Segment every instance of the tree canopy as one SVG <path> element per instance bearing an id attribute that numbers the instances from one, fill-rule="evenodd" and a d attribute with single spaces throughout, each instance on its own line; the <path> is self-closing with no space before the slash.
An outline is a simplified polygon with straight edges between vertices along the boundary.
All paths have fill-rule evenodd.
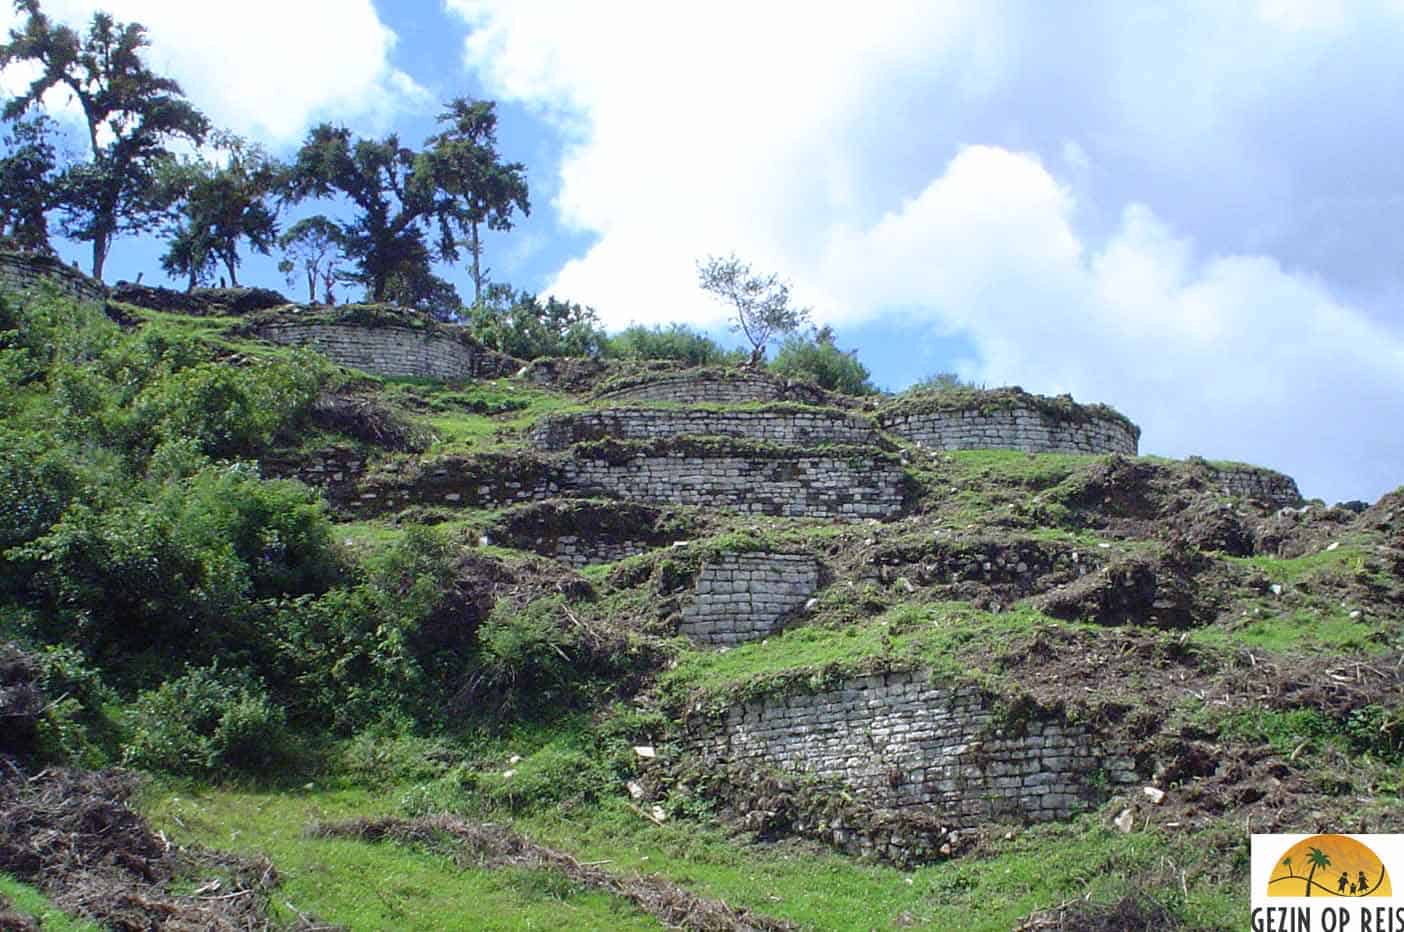
<path id="1" fill-rule="evenodd" d="M 3 141 L 5 154 L 0 155 L 0 234 L 22 248 L 46 252 L 50 250 L 47 214 L 55 205 L 58 192 L 55 153 L 49 134 L 50 119 L 41 115 L 33 118 L 13 121 Z"/>
<path id="2" fill-rule="evenodd" d="M 95 13 L 84 37 L 68 26 L 53 23 L 41 9 L 39 0 L 17 0 L 16 11 L 28 15 L 21 29 L 11 30 L 9 42 L 0 46 L 0 69 L 20 60 L 38 63 L 41 71 L 25 91 L 5 104 L 4 117 L 13 119 L 26 113 L 54 88 L 69 90 L 81 108 L 87 128 L 91 160 L 67 168 L 60 181 L 58 199 L 64 235 L 93 244 L 92 274 L 100 279 L 113 239 L 120 234 L 144 231 L 159 221 L 164 212 L 156 179 L 161 166 L 171 158 L 168 145 L 178 138 L 200 144 L 209 128 L 207 119 L 186 100 L 178 83 L 147 68 L 141 53 L 149 44 L 143 25 L 120 23 L 105 12 Z"/>
<path id="3" fill-rule="evenodd" d="M 518 162 L 503 162 L 497 153 L 495 103 L 458 98 L 450 102 L 437 121 L 448 128 L 426 140 L 426 156 L 436 189 L 446 198 L 438 211 L 443 259 L 456 262 L 460 245 L 465 246 L 470 256 L 475 305 L 481 302 L 490 271 L 481 267 L 480 226 L 503 231 L 512 229 L 512 215 L 516 209 L 529 216 L 530 208 L 524 165 Z M 460 241 L 458 235 L 467 234 L 467 240 Z"/>
<path id="4" fill-rule="evenodd" d="M 753 272 L 749 264 L 732 254 L 724 258 L 712 256 L 698 263 L 699 283 L 701 288 L 730 306 L 733 316 L 729 329 L 741 332 L 752 346 L 751 363 L 755 365 L 763 361 L 767 345 L 783 336 L 794 332 L 809 320 L 810 308 L 791 305 L 789 284 L 773 274 L 761 275 Z"/>

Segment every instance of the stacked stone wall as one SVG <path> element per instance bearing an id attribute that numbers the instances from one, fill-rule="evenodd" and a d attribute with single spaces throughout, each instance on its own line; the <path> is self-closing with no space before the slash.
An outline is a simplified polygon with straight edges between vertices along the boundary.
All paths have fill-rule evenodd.
<path id="1" fill-rule="evenodd" d="M 1037 409 L 1016 407 L 989 411 L 959 410 L 888 414 L 881 418 L 881 427 L 905 439 L 935 450 L 1010 449 L 1033 453 L 1057 452 L 1095 454 L 1119 453 L 1135 457 L 1138 451 L 1138 435 L 1134 428 L 1118 419 L 1089 415 L 1084 419 L 1062 419 Z"/>
<path id="2" fill-rule="evenodd" d="M 1099 739 L 1081 726 L 1058 721 L 1029 721 L 998 726 L 991 697 L 975 687 L 933 685 L 921 671 L 857 676 L 825 692 L 771 696 L 730 709 L 719 722 L 694 727 L 689 742 L 691 751 L 717 767 L 766 768 L 805 773 L 837 783 L 863 808 L 929 815 L 958 830 L 974 829 L 993 821 L 1042 822 L 1063 819 L 1102 802 L 1107 792 L 1139 780 L 1135 762 L 1124 743 Z M 831 841 L 844 846 L 850 841 L 840 828 Z"/>
<path id="3" fill-rule="evenodd" d="M 1290 476 L 1267 469 L 1245 466 L 1211 466 L 1211 482 L 1222 494 L 1237 498 L 1244 498 L 1268 503 L 1278 507 L 1296 507 L 1304 501 L 1295 482 Z"/>
<path id="4" fill-rule="evenodd" d="M 784 459 L 740 453 L 695 456 L 684 453 L 657 453 L 636 456 L 624 463 L 587 459 L 566 462 L 559 483 L 573 494 L 727 509 L 747 513 L 779 516 L 850 519 L 895 517 L 904 507 L 905 474 L 899 465 L 882 458 L 846 457 L 812 452 L 801 452 Z"/>
<path id="5" fill-rule="evenodd" d="M 615 408 L 591 413 L 559 415 L 543 419 L 532 429 L 531 438 L 538 447 L 549 450 L 559 450 L 576 443 L 607 438 L 646 441 L 683 436 L 727 436 L 791 446 L 814 446 L 830 444 L 869 445 L 878 443 L 879 435 L 873 422 L 864 417 L 823 409 L 804 411 L 716 411 L 688 409 Z"/>
<path id="6" fill-rule="evenodd" d="M 265 457 L 260 463 L 262 476 L 272 479 L 295 479 L 322 490 L 323 495 L 334 504 L 342 504 L 354 498 L 356 486 L 366 467 L 364 455 L 354 450 L 332 447 L 306 455 Z"/>
<path id="7" fill-rule="evenodd" d="M 257 330 L 261 338 L 277 343 L 310 347 L 341 365 L 388 377 L 416 377 L 448 380 L 504 377 L 515 373 L 520 365 L 516 360 L 462 341 L 442 332 L 390 326 L 367 327 L 349 323 L 342 324 L 288 321 L 265 324 Z"/>
<path id="8" fill-rule="evenodd" d="M 787 615 L 801 608 L 819 586 L 819 567 L 814 557 L 803 554 L 766 553 L 723 554 L 705 566 L 699 576 L 692 598 L 684 608 L 678 627 L 679 633 L 703 644 L 726 646 L 767 637 Z"/>
<path id="9" fill-rule="evenodd" d="M 11 290 L 22 291 L 51 287 L 84 301 L 101 302 L 106 300 L 107 290 L 103 283 L 65 264 L 53 257 L 16 251 L 2 250 L 0 254 L 0 283 Z"/>
<path id="10" fill-rule="evenodd" d="M 682 373 L 657 377 L 641 383 L 605 390 L 596 396 L 602 400 L 645 402 L 673 402 L 683 404 L 741 404 L 757 402 L 793 401 L 810 404 L 824 404 L 830 402 L 830 396 L 822 390 L 809 385 L 776 379 L 761 375 L 742 372 L 720 375 Z"/>
<path id="11" fill-rule="evenodd" d="M 366 513 L 380 513 L 412 505 L 490 508 L 560 497 L 607 498 L 651 504 L 674 504 L 769 515 L 853 520 L 894 517 L 904 509 L 907 477 L 899 464 L 879 454 L 871 456 L 802 452 L 782 458 L 757 452 L 719 450 L 705 455 L 659 449 L 618 460 L 585 456 L 539 460 L 522 457 L 448 459 L 426 464 L 409 474 L 384 472 L 363 483 L 351 506 Z"/>

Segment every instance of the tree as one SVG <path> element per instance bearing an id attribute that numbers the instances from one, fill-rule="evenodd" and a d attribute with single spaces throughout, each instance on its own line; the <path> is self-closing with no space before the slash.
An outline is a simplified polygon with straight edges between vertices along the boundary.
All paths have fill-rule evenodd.
<path id="1" fill-rule="evenodd" d="M 169 274 L 187 276 L 189 289 L 212 276 L 217 265 L 223 264 L 231 286 L 238 287 L 239 241 L 246 240 L 253 249 L 267 256 L 276 241 L 277 227 L 276 213 L 268 200 L 281 183 L 282 167 L 260 147 L 231 134 L 220 134 L 215 145 L 220 157 L 213 162 L 200 157 L 169 163 L 160 178 L 171 206 L 169 250 L 160 262 Z"/>
<path id="2" fill-rule="evenodd" d="M 49 140 L 50 120 L 41 115 L 33 119 L 13 121 L 4 140 L 5 153 L 0 158 L 0 234 L 24 249 L 50 252 L 47 212 L 54 206 L 57 193 L 54 147 Z"/>
<path id="3" fill-rule="evenodd" d="M 317 285 L 323 285 L 326 304 L 334 303 L 331 287 L 340 277 L 338 262 L 342 255 L 343 232 L 339 225 L 323 215 L 316 215 L 299 221 L 291 226 L 277 241 L 284 254 L 278 269 L 284 273 L 290 286 L 295 284 L 299 275 L 305 276 L 308 292 L 308 304 L 316 303 Z"/>
<path id="4" fill-rule="evenodd" d="M 476 304 L 469 311 L 468 325 L 471 333 L 484 345 L 521 359 L 555 356 L 595 357 L 601 353 L 605 340 L 597 315 L 593 308 L 551 297 L 544 302 L 537 296 L 525 291 L 514 294 L 509 285 L 492 285 L 488 291 L 487 300 Z"/>
<path id="5" fill-rule="evenodd" d="M 1311 865 L 1305 881 L 1305 896 L 1312 896 L 1312 879 L 1317 869 L 1329 867 L 1331 863 L 1330 857 L 1317 847 L 1310 847 L 1307 861 Z"/>
<path id="6" fill-rule="evenodd" d="M 72 166 L 61 178 L 58 203 L 66 236 L 93 243 L 92 274 L 100 279 L 113 239 L 119 234 L 144 231 L 160 220 L 165 208 L 154 196 L 156 172 L 170 156 L 167 145 L 177 138 L 200 143 L 208 129 L 208 120 L 186 101 L 178 82 L 155 74 L 143 63 L 141 51 L 149 45 L 143 25 L 118 23 L 108 13 L 95 13 L 85 38 L 69 27 L 52 23 L 41 10 L 39 0 L 16 0 L 16 10 L 28 16 L 22 29 L 11 30 L 9 43 L 0 46 L 0 69 L 18 61 L 36 61 L 42 71 L 24 92 L 5 104 L 5 118 L 22 116 L 56 86 L 68 90 L 80 105 L 87 127 L 92 161 Z"/>
<path id="7" fill-rule="evenodd" d="M 781 336 L 794 332 L 809 320 L 810 308 L 791 306 L 789 285 L 773 274 L 765 276 L 754 274 L 749 265 L 732 254 L 724 259 L 709 255 L 706 261 L 698 263 L 700 288 L 731 306 L 735 317 L 729 327 L 733 332 L 741 331 L 752 347 L 750 364 L 757 365 L 764 360 L 766 346 Z"/>
<path id="8" fill-rule="evenodd" d="M 310 131 L 289 172 L 286 189 L 289 199 L 297 202 L 310 196 L 327 197 L 337 192 L 347 197 L 358 211 L 352 222 L 341 226 L 341 247 L 347 257 L 356 263 L 359 269 L 346 278 L 365 286 L 372 301 L 385 301 L 392 277 L 411 278 L 428 274 L 430 254 L 424 240 L 425 227 L 438 205 L 431 176 L 423 160 L 413 151 L 402 146 L 394 133 L 381 140 L 352 140 L 350 130 L 323 123 Z"/>
<path id="9" fill-rule="evenodd" d="M 796 378 L 809 380 L 828 390 L 853 395 L 868 395 L 877 392 L 870 379 L 870 371 L 856 358 L 856 351 L 844 351 L 837 348 L 832 328 L 826 327 L 818 329 L 810 339 L 795 334 L 784 341 L 769 367 L 771 371 L 786 378 Z"/>
<path id="10" fill-rule="evenodd" d="M 495 103 L 458 98 L 450 102 L 437 121 L 449 127 L 426 141 L 426 156 L 436 189 L 446 197 L 439 210 L 440 248 L 444 260 L 457 261 L 459 245 L 465 245 L 472 261 L 471 274 L 474 286 L 474 305 L 481 303 L 490 271 L 481 267 L 480 225 L 496 231 L 511 230 L 513 210 L 531 215 L 524 165 L 518 162 L 503 163 L 497 152 Z M 458 232 L 467 233 L 467 242 L 459 242 Z"/>

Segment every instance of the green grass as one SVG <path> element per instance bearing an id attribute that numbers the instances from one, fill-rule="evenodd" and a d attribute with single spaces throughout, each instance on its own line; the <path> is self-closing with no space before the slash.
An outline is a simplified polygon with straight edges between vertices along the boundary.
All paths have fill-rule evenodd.
<path id="1" fill-rule="evenodd" d="M 907 666 L 932 670 L 933 675 L 954 680 L 982 679 L 990 674 L 971 668 L 967 656 L 987 644 L 1007 644 L 1014 638 L 1030 634 L 1041 625 L 1062 625 L 1026 608 L 993 614 L 955 603 L 928 605 L 907 603 L 866 621 L 831 628 L 819 624 L 795 628 L 759 642 L 750 642 L 725 651 L 688 650 L 679 655 L 676 666 L 659 676 L 661 694 L 672 703 L 714 698 L 726 704 L 800 684 L 818 688 L 846 676 L 870 669 Z"/>
<path id="2" fill-rule="evenodd" d="M 822 930 L 865 930 L 901 927 L 960 930 L 1007 930 L 1032 911 L 1086 895 L 1097 901 L 1113 902 L 1132 889 L 1147 891 L 1200 927 L 1239 928 L 1247 920 L 1244 878 L 1225 879 L 1233 865 L 1211 861 L 1224 839 L 1144 832 L 1128 835 L 1106 830 L 1095 816 L 1071 824 L 1018 831 L 1012 840 L 996 842 L 990 856 L 957 859 L 907 872 L 798 843 L 757 844 L 730 837 L 718 829 L 683 820 L 654 826 L 619 801 L 610 801 L 587 813 L 572 813 L 568 819 L 549 813 L 519 822 L 519 827 L 543 843 L 566 849 L 580 860 L 609 860 L 611 870 L 657 873 L 702 894 Z M 1228 842 L 1246 846 L 1246 838 L 1224 831 Z M 1189 871 L 1181 888 L 1179 870 Z"/>
<path id="3" fill-rule="evenodd" d="M 1383 653 L 1391 648 L 1377 625 L 1361 619 L 1351 619 L 1345 610 L 1316 611 L 1301 609 L 1283 614 L 1243 617 L 1230 622 L 1195 629 L 1188 633 L 1188 640 L 1200 646 L 1215 648 L 1249 647 L 1284 653 L 1312 651 Z"/>
<path id="4" fill-rule="evenodd" d="M 536 420 L 550 413 L 580 407 L 578 403 L 565 396 L 551 393 L 535 386 L 504 379 L 466 384 L 446 383 L 423 379 L 381 379 L 388 396 L 419 412 L 423 421 L 434 433 L 436 440 L 430 452 L 435 454 L 477 452 L 508 447 L 522 442 L 525 433 Z"/>
<path id="5" fill-rule="evenodd" d="M 35 918 L 46 932 L 98 932 L 99 926 L 87 920 L 69 915 L 56 907 L 39 891 L 7 874 L 0 873 L 0 896 L 11 900 L 11 908 L 20 913 Z"/>
<path id="6" fill-rule="evenodd" d="M 406 929 L 423 930 L 629 930 L 660 929 L 658 923 L 619 898 L 584 890 L 539 871 L 463 869 L 441 854 L 385 843 L 376 844 L 347 839 L 305 838 L 304 830 L 311 822 L 390 814 L 395 795 L 358 789 L 284 794 L 223 789 L 201 789 L 189 794 L 154 794 L 146 803 L 153 824 L 181 843 L 196 842 L 245 854 L 265 854 L 277 866 L 282 883 L 272 900 L 283 918 L 295 918 L 284 904 L 354 930 Z"/>
<path id="7" fill-rule="evenodd" d="M 1277 558 L 1262 556 L 1227 558 L 1234 562 L 1259 570 L 1273 581 L 1285 585 L 1292 585 L 1318 577 L 1328 575 L 1352 574 L 1363 571 L 1367 555 L 1364 547 L 1357 544 L 1343 543 L 1334 550 L 1322 550 L 1296 558 Z"/>

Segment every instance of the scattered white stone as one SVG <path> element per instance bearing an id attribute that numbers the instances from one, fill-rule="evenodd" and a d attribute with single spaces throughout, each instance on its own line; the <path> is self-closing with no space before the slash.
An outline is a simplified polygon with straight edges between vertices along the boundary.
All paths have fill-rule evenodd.
<path id="1" fill-rule="evenodd" d="M 1360 618 L 1362 614 L 1360 610 L 1354 610 L 1350 612 L 1348 617 L 1353 620 Z"/>
<path id="2" fill-rule="evenodd" d="M 1110 549 L 1111 545 L 1108 543 L 1103 542 L 1099 542 L 1097 545 L 1099 549 Z"/>
<path id="3" fill-rule="evenodd" d="M 491 538 L 485 534 L 479 537 L 478 542 L 478 547 L 488 547 L 491 543 Z"/>
<path id="4" fill-rule="evenodd" d="M 1282 594 L 1283 588 L 1281 584 L 1277 583 L 1273 583 L 1270 587 L 1270 591 L 1276 596 L 1280 596 Z"/>
<path id="5" fill-rule="evenodd" d="M 1133 830 L 1135 819 L 1134 814 L 1132 809 L 1126 808 L 1114 819 L 1114 824 L 1121 832 L 1129 834 Z"/>
<path id="6" fill-rule="evenodd" d="M 667 820 L 667 814 L 660 805 L 654 804 L 651 809 L 651 815 L 654 821 L 660 824 Z"/>
<path id="7" fill-rule="evenodd" d="M 691 541 L 676 541 L 671 544 L 671 549 L 676 549 L 685 548 L 690 545 Z"/>
<path id="8" fill-rule="evenodd" d="M 1165 791 L 1153 786 L 1144 786 L 1142 792 L 1152 803 L 1158 805 L 1162 803 L 1166 795 Z"/>
<path id="9" fill-rule="evenodd" d="M 519 755 L 513 754 L 509 759 L 509 765 L 515 765 L 519 763 L 523 758 Z"/>
<path id="10" fill-rule="evenodd" d="M 805 604 L 803 609 L 805 613 L 812 613 L 819 607 L 819 599 L 815 598 L 810 598 Z"/>
<path id="11" fill-rule="evenodd" d="M 637 756 L 646 759 L 653 759 L 657 757 L 656 750 L 653 746 L 634 746 L 633 749 Z"/>
<path id="12" fill-rule="evenodd" d="M 513 768 L 502 772 L 502 777 L 505 779 L 510 779 L 514 777 L 516 772 Z"/>
<path id="13" fill-rule="evenodd" d="M 1333 542 L 1325 548 L 1326 552 L 1335 551 L 1339 546 L 1339 542 Z"/>
<path id="14" fill-rule="evenodd" d="M 643 788 L 637 781 L 628 781 L 626 787 L 631 797 L 636 800 L 641 799 L 644 794 Z"/>

